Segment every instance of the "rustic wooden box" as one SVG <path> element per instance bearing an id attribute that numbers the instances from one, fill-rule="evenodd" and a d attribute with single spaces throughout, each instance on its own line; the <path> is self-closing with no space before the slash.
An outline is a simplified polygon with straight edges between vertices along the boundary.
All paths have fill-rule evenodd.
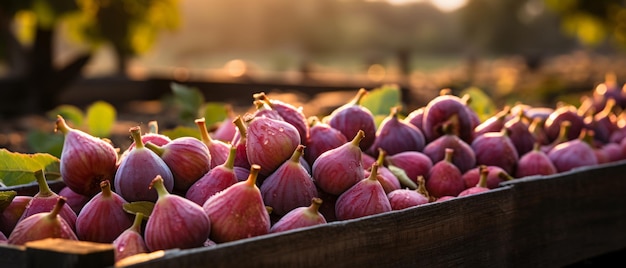
<path id="1" fill-rule="evenodd" d="M 502 187 L 485 193 L 388 213 L 353 220 L 336 222 L 318 226 L 220 244 L 212 247 L 165 251 L 160 257 L 138 263 L 130 264 L 126 267 L 308 267 L 445 267 L 458 266 L 481 267 L 563 267 L 600 255 L 626 249 L 626 160 L 614 163 L 582 168 L 551 176 L 534 176 L 503 183 Z M 0 247 L 0 268 L 12 263 L 1 257 L 16 253 L 14 248 Z"/>

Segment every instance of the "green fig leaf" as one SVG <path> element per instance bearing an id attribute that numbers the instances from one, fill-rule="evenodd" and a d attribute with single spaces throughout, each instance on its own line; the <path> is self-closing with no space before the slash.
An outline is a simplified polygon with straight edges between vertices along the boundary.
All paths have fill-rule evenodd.
<path id="1" fill-rule="evenodd" d="M 213 125 L 221 122 L 228 116 L 226 108 L 226 106 L 224 103 L 212 102 L 208 102 L 204 104 L 204 111 L 203 116 L 205 119 L 205 123 L 207 127 L 209 127 Z"/>
<path id="2" fill-rule="evenodd" d="M 123 209 L 128 213 L 135 215 L 139 212 L 143 214 L 144 215 L 144 219 L 148 219 L 151 214 L 154 207 L 155 203 L 147 201 L 137 201 L 135 202 L 130 202 L 123 205 Z"/>
<path id="3" fill-rule="evenodd" d="M 384 86 L 370 90 L 361 100 L 360 104 L 370 110 L 373 115 L 388 115 L 392 107 L 398 106 L 402 106 L 401 99 L 401 92 L 400 88 L 396 85 L 384 85 Z"/>
<path id="4" fill-rule="evenodd" d="M 48 153 L 60 159 L 64 141 L 64 136 L 58 133 L 52 133 L 39 130 L 32 130 L 27 133 L 27 142 L 29 147 L 35 152 Z"/>
<path id="5" fill-rule="evenodd" d="M 200 139 L 201 139 L 201 136 L 198 129 L 196 128 L 185 126 L 178 126 L 175 128 L 170 130 L 166 130 L 162 131 L 162 134 L 174 139 L 181 137 L 194 137 Z"/>
<path id="6" fill-rule="evenodd" d="M 111 130 L 116 120 L 116 109 L 110 104 L 106 102 L 102 101 L 96 101 L 88 107 L 86 112 L 87 118 L 87 126 L 90 134 L 97 137 L 109 137 L 111 133 Z"/>
<path id="7" fill-rule="evenodd" d="M 17 194 L 17 192 L 12 190 L 10 191 L 0 191 L 0 212 L 4 211 L 5 208 L 9 206 L 14 198 Z"/>
<path id="8" fill-rule="evenodd" d="M 497 112 L 497 107 L 490 97 L 484 91 L 477 87 L 469 87 L 461 92 L 459 96 L 469 95 L 470 99 L 469 107 L 477 114 L 481 122 L 483 122 L 491 116 Z"/>
<path id="9" fill-rule="evenodd" d="M 388 169 L 394 174 L 399 181 L 401 185 L 401 186 L 406 187 L 412 190 L 414 190 L 418 188 L 418 186 L 414 181 L 409 178 L 404 170 L 396 166 L 392 165 L 388 165 Z"/>
<path id="10" fill-rule="evenodd" d="M 56 121 L 57 115 L 61 115 L 68 123 L 70 122 L 76 127 L 82 126 L 84 122 L 84 116 L 83 111 L 79 108 L 75 106 L 71 105 L 60 105 L 55 108 L 47 113 L 48 116 Z"/>
<path id="11" fill-rule="evenodd" d="M 60 159 L 56 157 L 46 153 L 24 154 L 11 152 L 5 149 L 0 149 L 0 182 L 7 186 L 12 186 L 25 184 L 33 182 L 36 180 L 34 173 L 37 170 L 42 170 L 43 168 L 47 180 L 55 180 L 60 178 Z"/>
<path id="12" fill-rule="evenodd" d="M 176 83 L 172 83 L 171 88 L 174 95 L 174 100 L 175 104 L 180 110 L 180 119 L 186 122 L 192 122 L 196 119 L 201 108 L 204 103 L 204 97 L 202 93 L 198 88 L 186 86 L 181 84 Z"/>

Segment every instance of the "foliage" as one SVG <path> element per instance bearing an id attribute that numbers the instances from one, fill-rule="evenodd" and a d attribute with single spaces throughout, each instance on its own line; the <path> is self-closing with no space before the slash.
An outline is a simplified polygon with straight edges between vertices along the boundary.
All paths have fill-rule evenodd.
<path id="1" fill-rule="evenodd" d="M 43 169 L 47 180 L 60 179 L 60 161 L 58 158 L 46 153 L 24 154 L 11 152 L 5 149 L 0 149 L 0 182 L 6 186 L 11 186 L 24 184 L 32 182 L 36 180 L 34 173 L 35 171 Z"/>
<path id="2" fill-rule="evenodd" d="M 218 102 L 205 102 L 204 95 L 198 88 L 180 84 L 178 83 L 171 83 L 171 86 L 173 98 L 173 104 L 178 111 L 179 118 L 183 125 L 195 128 L 194 120 L 200 118 L 205 118 L 205 120 L 207 127 L 222 122 L 228 115 L 227 104 Z M 192 136 L 199 136 L 199 132 Z M 178 136 L 178 134 L 174 134 L 173 135 Z"/>

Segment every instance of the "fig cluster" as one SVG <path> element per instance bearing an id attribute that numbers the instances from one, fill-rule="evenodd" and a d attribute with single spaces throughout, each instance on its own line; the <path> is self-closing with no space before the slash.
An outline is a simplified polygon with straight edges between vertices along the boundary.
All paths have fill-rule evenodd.
<path id="1" fill-rule="evenodd" d="M 55 127 L 65 138 L 61 160 L 61 174 L 66 186 L 60 193 L 51 192 L 43 171 L 36 172 L 40 191 L 34 196 L 18 196 L 2 210 L 0 228 L 4 242 L 18 245 L 37 239 L 56 237 L 114 244 L 116 261 L 140 253 L 176 248 L 196 248 L 268 234 L 309 227 L 334 221 L 355 219 L 481 193 L 499 187 L 501 182 L 523 177 L 550 175 L 582 167 L 626 159 L 626 113 L 616 88 L 604 85 L 602 97 L 598 89 L 579 106 L 561 103 L 556 107 L 535 107 L 520 103 L 502 108 L 481 123 L 469 104 L 469 96 L 458 97 L 445 90 L 422 107 L 409 112 L 394 106 L 377 126 L 373 113 L 360 103 L 369 91 L 360 88 L 353 99 L 325 116 L 305 115 L 302 108 L 274 99 L 262 92 L 254 94 L 250 111 L 240 115 L 231 115 L 210 133 L 203 118 L 195 120 L 201 138 L 189 137 L 171 138 L 159 133 L 155 120 L 144 134 L 139 126 L 129 128 L 132 145 L 122 151 L 108 141 L 71 127 L 59 115 Z M 124 210 L 125 205 L 134 202 L 148 202 L 154 205 L 150 215 Z"/>

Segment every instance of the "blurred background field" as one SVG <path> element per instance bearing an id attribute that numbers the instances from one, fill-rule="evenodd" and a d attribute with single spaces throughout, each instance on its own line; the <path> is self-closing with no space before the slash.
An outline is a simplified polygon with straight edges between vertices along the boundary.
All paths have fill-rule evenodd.
<path id="1" fill-rule="evenodd" d="M 50 112 L 61 105 L 73 105 L 83 110 L 96 101 L 109 102 L 116 110 L 117 125 L 112 132 L 126 138 L 129 125 L 160 119 L 166 129 L 182 123 L 170 115 L 171 82 L 192 86 L 200 91 L 206 101 L 232 104 L 238 113 L 250 108 L 254 92 L 264 91 L 303 107 L 307 115 L 323 114 L 349 100 L 360 87 L 371 89 L 388 84 L 397 84 L 402 90 L 405 114 L 423 105 L 445 87 L 457 93 L 471 87 L 479 88 L 499 106 L 520 101 L 534 105 L 553 106 L 560 100 L 577 105 L 582 94 L 588 94 L 611 73 L 620 85 L 626 74 L 626 7 L 623 1 L 613 0 L 588 1 L 580 0 L 273 0 L 237 0 L 227 1 L 205 0 L 150 0 L 134 1 L 112 0 L 8 0 L 0 3 L 0 146 L 16 151 L 32 152 L 24 136 L 34 128 L 52 132 Z"/>

